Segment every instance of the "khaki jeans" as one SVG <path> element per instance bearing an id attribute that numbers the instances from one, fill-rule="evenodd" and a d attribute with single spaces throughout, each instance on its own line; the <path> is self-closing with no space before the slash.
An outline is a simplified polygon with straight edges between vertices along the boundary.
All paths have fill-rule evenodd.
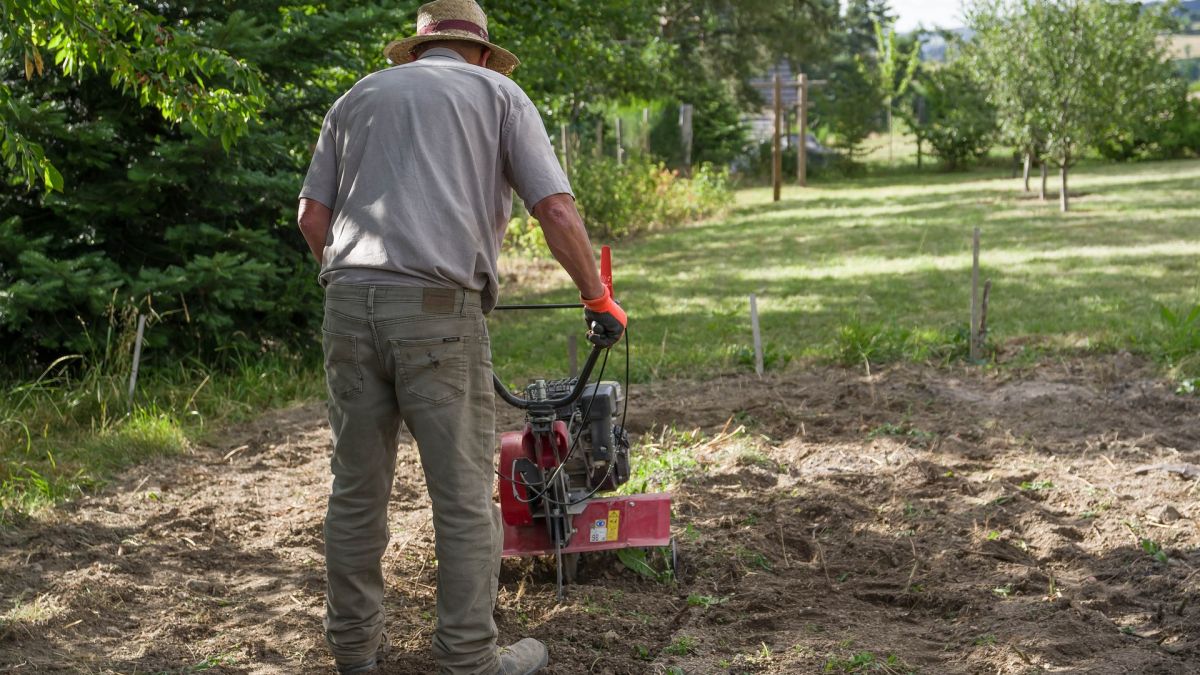
<path id="1" fill-rule="evenodd" d="M 406 424 L 417 443 L 432 507 L 437 561 L 437 623 L 432 646 L 442 674 L 492 674 L 498 669 L 494 610 L 502 544 L 499 512 L 492 500 L 495 413 L 490 346 L 478 293 L 443 289 L 333 284 L 326 288 L 323 339 L 333 445 L 332 470 L 334 478 L 324 527 L 328 584 L 325 634 L 338 663 L 365 663 L 375 655 L 384 627 L 382 557 L 389 540 L 387 509 L 394 476 L 400 424 Z"/>

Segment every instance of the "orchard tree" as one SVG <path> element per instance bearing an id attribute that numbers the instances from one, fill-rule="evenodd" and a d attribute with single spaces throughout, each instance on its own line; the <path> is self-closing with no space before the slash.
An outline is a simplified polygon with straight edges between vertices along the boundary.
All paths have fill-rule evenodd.
<path id="1" fill-rule="evenodd" d="M 1068 173 L 1086 148 L 1094 146 L 1106 133 L 1135 126 L 1142 111 L 1132 100 L 1163 84 L 1168 73 L 1160 66 L 1165 61 L 1164 48 L 1157 36 L 1170 20 L 1167 6 L 1146 7 L 1113 0 L 1023 0 L 1015 3 L 999 2 L 977 6 L 971 13 L 973 26 L 982 34 L 978 47 L 984 54 L 980 62 L 992 67 L 987 73 L 996 100 L 1002 101 L 1011 82 L 1000 81 L 1005 77 L 1018 77 L 1027 90 L 1019 105 L 1026 114 L 1022 119 L 1006 121 L 1010 125 L 1025 124 L 1043 140 L 1045 155 L 1060 168 L 1060 209 L 1069 210 Z M 1023 74 L 995 66 L 1008 58 L 1020 58 L 1026 66 Z M 1022 34 L 1028 38 L 1016 43 L 995 39 L 999 35 L 1015 36 Z"/>
<path id="2" fill-rule="evenodd" d="M 965 61 L 958 59 L 944 65 L 924 71 L 922 79 L 914 86 L 923 104 L 923 114 L 910 122 L 918 136 L 930 144 L 933 154 L 939 157 L 950 170 L 961 168 L 970 161 L 986 154 L 994 142 L 997 127 L 995 110 L 988 100 L 985 89 Z"/>

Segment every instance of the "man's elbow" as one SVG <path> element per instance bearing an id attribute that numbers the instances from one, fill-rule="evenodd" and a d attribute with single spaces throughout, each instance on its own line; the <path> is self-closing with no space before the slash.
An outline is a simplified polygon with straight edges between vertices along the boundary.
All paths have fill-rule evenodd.
<path id="1" fill-rule="evenodd" d="M 541 224 L 543 228 L 555 229 L 573 226 L 580 223 L 581 219 L 574 201 L 570 195 L 560 194 L 547 197 L 534 206 L 533 215 Z"/>
<path id="2" fill-rule="evenodd" d="M 324 235 L 330 224 L 332 216 L 332 210 L 319 202 L 309 199 L 301 199 L 297 216 L 297 223 L 302 232 L 307 235 L 312 234 Z"/>

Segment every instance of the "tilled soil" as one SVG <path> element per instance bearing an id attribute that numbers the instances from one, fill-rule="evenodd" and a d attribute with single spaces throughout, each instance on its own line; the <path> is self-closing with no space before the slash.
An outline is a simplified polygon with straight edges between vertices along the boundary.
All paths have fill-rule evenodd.
<path id="1" fill-rule="evenodd" d="M 803 673 L 830 672 L 1013 673 L 1200 673 L 1200 556 L 1194 479 L 1147 465 L 1200 465 L 1200 399 L 1178 395 L 1137 359 L 1116 355 L 997 371 L 900 366 L 872 374 L 837 369 L 799 368 L 764 378 L 729 376 L 702 383 L 669 382 L 633 388 L 629 426 L 655 448 L 679 443 L 680 432 L 702 430 L 689 463 L 676 471 L 674 523 L 681 563 L 673 584 L 640 578 L 611 555 L 587 557 L 565 603 L 556 604 L 553 576 L 546 562 L 506 560 L 497 617 L 505 642 L 528 634 L 549 644 L 553 673 Z M 323 602 L 322 520 L 330 451 L 322 404 L 312 404 L 267 415 L 189 453 L 139 466 L 99 493 L 0 534 L 0 671 L 311 673 L 332 671 L 321 633 Z M 433 673 L 428 647 L 433 621 L 435 571 L 429 510 L 415 449 L 405 441 L 391 504 L 392 542 L 386 556 L 388 629 L 393 649 L 384 673 Z M 516 428 L 519 419 L 506 413 L 504 428 Z"/>

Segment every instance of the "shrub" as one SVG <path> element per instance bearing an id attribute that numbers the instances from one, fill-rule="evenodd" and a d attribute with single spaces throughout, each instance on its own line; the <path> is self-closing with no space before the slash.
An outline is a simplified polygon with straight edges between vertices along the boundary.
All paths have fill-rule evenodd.
<path id="1" fill-rule="evenodd" d="M 547 251 L 544 235 L 537 220 L 531 216 L 526 215 L 512 218 L 505 233 L 502 249 L 513 253 L 519 256 L 529 258 L 542 257 Z"/>
<path id="2" fill-rule="evenodd" d="M 685 178 L 661 164 L 636 155 L 623 165 L 610 158 L 599 158 L 580 163 L 576 168 L 572 180 L 579 206 L 591 235 L 605 239 L 619 238 L 657 229 L 661 229 L 714 215 L 727 206 L 732 198 L 727 171 L 707 165 L 697 167 L 692 178 Z"/>
<path id="3" fill-rule="evenodd" d="M 942 67 L 928 70 L 916 88 L 925 100 L 924 115 L 916 116 L 916 132 L 931 145 L 933 154 L 941 159 L 947 168 L 952 170 L 960 168 L 970 161 L 985 155 L 993 144 L 997 131 L 996 110 L 988 103 L 984 88 L 963 65 L 961 60 Z"/>

